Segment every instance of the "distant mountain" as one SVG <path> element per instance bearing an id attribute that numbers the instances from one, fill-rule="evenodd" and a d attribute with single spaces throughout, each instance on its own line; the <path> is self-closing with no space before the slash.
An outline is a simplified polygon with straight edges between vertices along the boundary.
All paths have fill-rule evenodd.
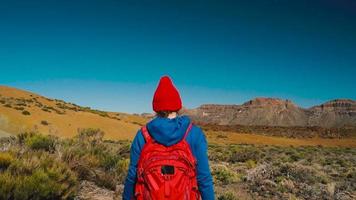
<path id="1" fill-rule="evenodd" d="M 318 106 L 307 109 L 301 108 L 289 100 L 284 100 L 276 98 L 257 98 L 240 105 L 227 105 L 209 104 L 203 105 L 195 109 L 183 109 L 182 113 L 189 115 L 195 122 L 206 124 L 229 125 L 269 126 L 283 126 L 287 127 L 296 126 L 312 126 L 329 127 L 356 126 L 356 101 L 344 99 L 339 99 L 330 101 Z"/>
<path id="2" fill-rule="evenodd" d="M 308 123 L 309 125 L 325 127 L 335 127 L 348 126 L 348 125 L 352 126 L 356 126 L 356 101 L 351 100 L 347 99 L 339 99 L 335 100 L 332 100 L 318 106 L 315 106 L 307 110 L 310 114 L 309 113 Z"/>
<path id="3" fill-rule="evenodd" d="M 70 137 L 76 135 L 78 129 L 87 128 L 98 128 L 102 130 L 106 133 L 106 138 L 111 139 L 132 139 L 140 127 L 147 122 L 147 119 L 138 115 L 133 115 L 124 113 L 112 112 L 108 112 L 97 110 L 56 99 L 52 99 L 26 91 L 5 86 L 0 86 L 0 137 L 27 131 L 37 131 L 46 134 L 50 134 L 63 137 Z"/>

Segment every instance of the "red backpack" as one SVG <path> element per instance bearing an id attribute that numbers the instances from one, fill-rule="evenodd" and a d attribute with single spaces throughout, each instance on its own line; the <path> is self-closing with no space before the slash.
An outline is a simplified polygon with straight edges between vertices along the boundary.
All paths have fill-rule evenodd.
<path id="1" fill-rule="evenodd" d="M 193 124 L 190 124 L 182 140 L 178 143 L 171 146 L 165 146 L 154 141 L 148 132 L 146 127 L 142 127 L 142 133 L 145 139 L 146 143 L 143 148 L 138 162 L 137 173 L 138 179 L 135 188 L 135 197 L 139 200 L 162 200 L 166 199 L 173 200 L 195 200 L 201 198 L 198 189 L 196 175 L 196 162 L 189 145 L 185 139 Z"/>

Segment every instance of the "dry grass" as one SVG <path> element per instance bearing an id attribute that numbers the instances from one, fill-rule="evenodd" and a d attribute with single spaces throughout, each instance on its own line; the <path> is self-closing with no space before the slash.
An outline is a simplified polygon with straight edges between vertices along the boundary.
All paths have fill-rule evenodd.
<path id="1" fill-rule="evenodd" d="M 331 147 L 335 146 L 348 147 L 356 147 L 356 139 L 352 138 L 342 139 L 331 139 L 319 138 L 297 139 L 281 137 L 270 136 L 266 136 L 254 134 L 244 134 L 231 132 L 213 131 L 206 131 L 207 138 L 210 143 L 223 144 L 249 144 L 266 145 L 289 146 L 320 146 Z"/>

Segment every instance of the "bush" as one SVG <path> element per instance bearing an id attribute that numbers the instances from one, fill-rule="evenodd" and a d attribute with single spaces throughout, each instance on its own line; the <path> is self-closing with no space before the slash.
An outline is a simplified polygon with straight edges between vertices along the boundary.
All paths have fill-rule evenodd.
<path id="1" fill-rule="evenodd" d="M 86 145 L 95 145 L 101 143 L 102 143 L 103 138 L 104 136 L 104 132 L 99 129 L 95 129 L 90 128 L 86 129 L 80 129 L 78 134 L 77 139 L 82 143 Z"/>
<path id="2" fill-rule="evenodd" d="M 12 155 L 6 152 L 0 152 L 0 170 L 2 169 L 6 169 L 12 162 L 14 160 Z"/>
<path id="3" fill-rule="evenodd" d="M 119 161 L 119 157 L 116 155 L 111 154 L 107 153 L 109 154 L 102 154 L 104 155 L 99 157 L 101 157 L 100 162 L 100 166 L 104 168 L 106 170 L 110 170 L 114 168 L 118 162 Z"/>
<path id="4" fill-rule="evenodd" d="M 225 166 L 221 165 L 217 166 L 216 165 L 213 169 L 212 174 L 215 180 L 220 182 L 225 185 L 237 182 L 239 178 L 236 173 L 235 173 L 229 169 Z"/>
<path id="5" fill-rule="evenodd" d="M 115 190 L 117 183 L 116 177 L 113 174 L 109 173 L 101 172 L 100 170 L 100 173 L 97 173 L 95 178 L 95 182 L 98 186 L 103 187 L 104 187 L 111 190 Z"/>
<path id="6" fill-rule="evenodd" d="M 74 173 L 64 164 L 45 154 L 40 154 L 40 156 L 32 155 L 31 158 L 25 158 L 18 160 L 15 165 L 11 165 L 11 170 L 5 171 L 4 173 L 0 173 L 0 199 L 15 199 L 13 200 L 22 199 L 64 199 L 73 198 L 76 193 L 78 184 Z M 16 167 L 29 165 L 25 163 L 30 163 L 36 167 L 32 168 L 30 172 L 26 172 L 21 169 Z"/>
<path id="7" fill-rule="evenodd" d="M 123 184 L 124 181 L 126 177 L 129 166 L 129 159 L 122 159 L 124 160 L 119 160 L 116 165 L 116 172 L 118 181 Z"/>
<path id="8" fill-rule="evenodd" d="M 118 155 L 122 158 L 128 158 L 130 155 L 130 147 L 131 147 L 129 142 L 125 141 L 122 141 L 120 147 L 120 148 L 117 153 L 117 155 Z"/>
<path id="9" fill-rule="evenodd" d="M 122 183 L 126 175 L 129 161 L 121 155 L 126 154 L 126 142 L 122 143 L 104 142 L 103 139 L 104 133 L 98 129 L 81 129 L 75 139 L 67 140 L 69 141 L 63 144 L 64 152 L 62 157 L 64 161 L 68 163 L 71 168 L 76 171 L 80 179 L 95 182 L 98 186 L 102 186 L 109 189 L 114 190 L 119 182 Z"/>
<path id="10" fill-rule="evenodd" d="M 46 108 L 42 108 L 41 110 L 47 112 L 52 112 L 50 110 Z"/>
<path id="11" fill-rule="evenodd" d="M 221 146 L 220 146 L 209 144 L 209 150 L 208 154 L 209 160 L 221 162 L 222 161 L 229 161 L 229 160 L 231 156 L 231 151 L 227 150 L 225 147 Z"/>
<path id="12" fill-rule="evenodd" d="M 28 111 L 25 110 L 21 113 L 24 115 L 29 115 L 32 114 Z"/>
<path id="13" fill-rule="evenodd" d="M 12 105 L 10 104 L 6 104 L 3 106 L 10 108 L 12 108 Z"/>
<path id="14" fill-rule="evenodd" d="M 31 137 L 37 133 L 31 132 L 24 132 L 22 133 L 21 133 L 17 135 L 17 139 L 19 143 L 20 144 L 24 144 L 26 139 L 30 137 Z"/>
<path id="15" fill-rule="evenodd" d="M 41 123 L 42 125 L 47 126 L 50 124 L 45 120 L 42 120 Z"/>
<path id="16" fill-rule="evenodd" d="M 326 175 L 314 168 L 309 166 L 306 166 L 298 164 L 292 164 L 288 163 L 286 164 L 282 164 L 281 168 L 278 170 L 283 176 L 288 177 L 293 180 L 299 182 L 310 184 L 322 183 L 325 184 L 329 181 Z"/>
<path id="17" fill-rule="evenodd" d="M 255 168 L 256 166 L 256 162 L 253 160 L 247 160 L 245 163 L 248 169 Z"/>
<path id="18" fill-rule="evenodd" d="M 16 105 L 19 106 L 25 106 L 26 108 L 27 104 L 23 102 L 22 103 L 23 100 L 20 101 L 22 102 L 17 102 Z"/>
<path id="19" fill-rule="evenodd" d="M 248 146 L 250 147 L 243 147 L 235 150 L 232 154 L 230 158 L 230 162 L 245 162 L 249 160 L 251 160 L 258 161 L 262 156 L 261 150 L 253 146 Z"/>
<path id="20" fill-rule="evenodd" d="M 285 154 L 289 156 L 288 159 L 288 161 L 294 162 L 302 159 L 305 157 L 304 153 L 297 150 L 298 149 L 292 148 L 294 149 L 288 149 Z"/>
<path id="21" fill-rule="evenodd" d="M 49 136 L 39 135 L 41 134 L 36 134 L 31 137 L 27 138 L 25 142 L 27 146 L 34 150 L 43 150 L 47 151 L 52 152 L 55 150 L 55 140 Z"/>
<path id="22" fill-rule="evenodd" d="M 12 192 L 15 187 L 15 182 L 12 175 L 8 173 L 0 173 L 0 199 L 5 199 L 3 200 L 10 199 L 12 198 L 10 197 L 14 195 L 13 194 Z"/>
<path id="23" fill-rule="evenodd" d="M 220 196 L 216 199 L 221 200 L 238 200 L 238 199 L 235 195 L 234 193 L 229 191 L 230 192 L 226 192 L 221 195 L 218 195 Z"/>
<path id="24" fill-rule="evenodd" d="M 22 107 L 14 107 L 14 109 L 19 110 L 24 110 L 26 108 Z"/>

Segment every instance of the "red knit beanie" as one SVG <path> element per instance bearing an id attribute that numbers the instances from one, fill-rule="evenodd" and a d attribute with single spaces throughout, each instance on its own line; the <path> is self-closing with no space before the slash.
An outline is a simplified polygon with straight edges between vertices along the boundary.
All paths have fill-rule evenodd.
<path id="1" fill-rule="evenodd" d="M 182 108 L 182 104 L 179 92 L 178 91 L 173 84 L 171 79 L 167 76 L 166 76 L 161 77 L 161 78 L 157 88 L 154 94 L 152 105 L 153 105 L 153 109 L 155 112 L 162 111 L 177 111 L 181 109 Z"/>

